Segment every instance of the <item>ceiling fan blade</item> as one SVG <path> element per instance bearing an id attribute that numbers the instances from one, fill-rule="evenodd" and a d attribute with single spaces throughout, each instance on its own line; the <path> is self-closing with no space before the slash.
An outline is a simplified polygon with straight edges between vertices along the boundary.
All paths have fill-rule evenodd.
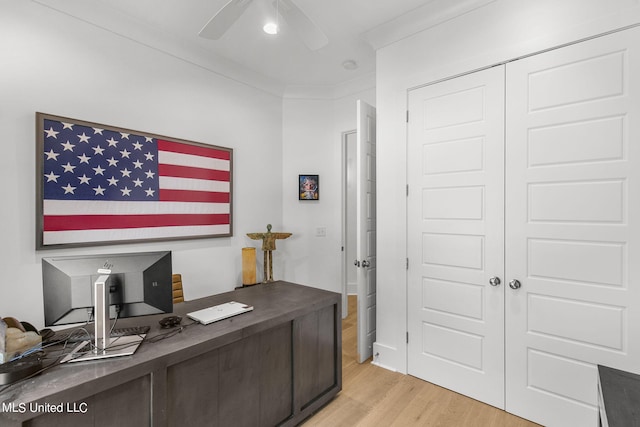
<path id="1" fill-rule="evenodd" d="M 305 45 L 311 50 L 317 50 L 328 44 L 328 37 L 290 0 L 277 0 L 279 3 L 279 11 L 282 16 L 290 27 L 299 35 Z"/>
<path id="2" fill-rule="evenodd" d="M 200 31 L 199 35 L 204 38 L 217 40 L 233 25 L 244 12 L 247 7 L 251 4 L 253 0 L 230 0 L 210 19 Z"/>

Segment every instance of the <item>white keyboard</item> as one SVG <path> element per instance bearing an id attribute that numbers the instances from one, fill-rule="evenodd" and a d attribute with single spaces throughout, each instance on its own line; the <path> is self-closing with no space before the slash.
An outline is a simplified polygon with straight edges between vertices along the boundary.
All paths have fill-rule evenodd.
<path id="1" fill-rule="evenodd" d="M 232 301 L 192 312 L 187 314 L 188 317 L 205 325 L 244 313 L 254 310 L 252 306 L 247 305 L 240 302 Z"/>

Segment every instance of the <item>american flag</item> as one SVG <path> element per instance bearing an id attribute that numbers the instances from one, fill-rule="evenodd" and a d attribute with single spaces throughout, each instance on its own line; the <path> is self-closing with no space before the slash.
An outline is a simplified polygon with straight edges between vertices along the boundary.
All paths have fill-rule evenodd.
<path id="1" fill-rule="evenodd" d="M 42 245 L 79 244 L 134 240 L 231 235 L 231 150 L 222 148 L 188 143 L 135 133 L 63 119 L 42 118 L 43 131 L 42 240 Z"/>

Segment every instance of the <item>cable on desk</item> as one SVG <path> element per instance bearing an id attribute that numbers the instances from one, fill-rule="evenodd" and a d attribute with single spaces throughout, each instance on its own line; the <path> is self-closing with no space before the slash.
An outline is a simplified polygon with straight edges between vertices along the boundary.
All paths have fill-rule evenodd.
<path id="1" fill-rule="evenodd" d="M 192 322 L 184 325 L 180 325 L 169 331 L 155 335 L 151 337 L 146 336 L 143 342 L 154 343 L 167 339 L 176 335 L 184 330 L 189 327 L 197 323 L 196 321 L 192 321 Z"/>

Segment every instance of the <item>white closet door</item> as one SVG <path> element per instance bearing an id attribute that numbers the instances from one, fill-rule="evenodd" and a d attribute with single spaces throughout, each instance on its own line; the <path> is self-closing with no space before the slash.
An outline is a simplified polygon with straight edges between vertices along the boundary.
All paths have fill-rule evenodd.
<path id="1" fill-rule="evenodd" d="M 408 196 L 408 373 L 498 407 L 504 408 L 504 284 L 490 286 L 490 277 L 503 279 L 504 243 L 504 66 L 490 69 L 411 91 L 409 95 L 408 181 L 410 185 Z"/>
<path id="2" fill-rule="evenodd" d="M 640 372 L 640 43 L 640 30 L 634 29 L 552 51 L 514 62 L 507 65 L 506 200 L 506 281 L 517 279 L 522 286 L 517 290 L 506 288 L 506 406 L 508 411 L 547 426 L 597 426 L 597 363 Z"/>

